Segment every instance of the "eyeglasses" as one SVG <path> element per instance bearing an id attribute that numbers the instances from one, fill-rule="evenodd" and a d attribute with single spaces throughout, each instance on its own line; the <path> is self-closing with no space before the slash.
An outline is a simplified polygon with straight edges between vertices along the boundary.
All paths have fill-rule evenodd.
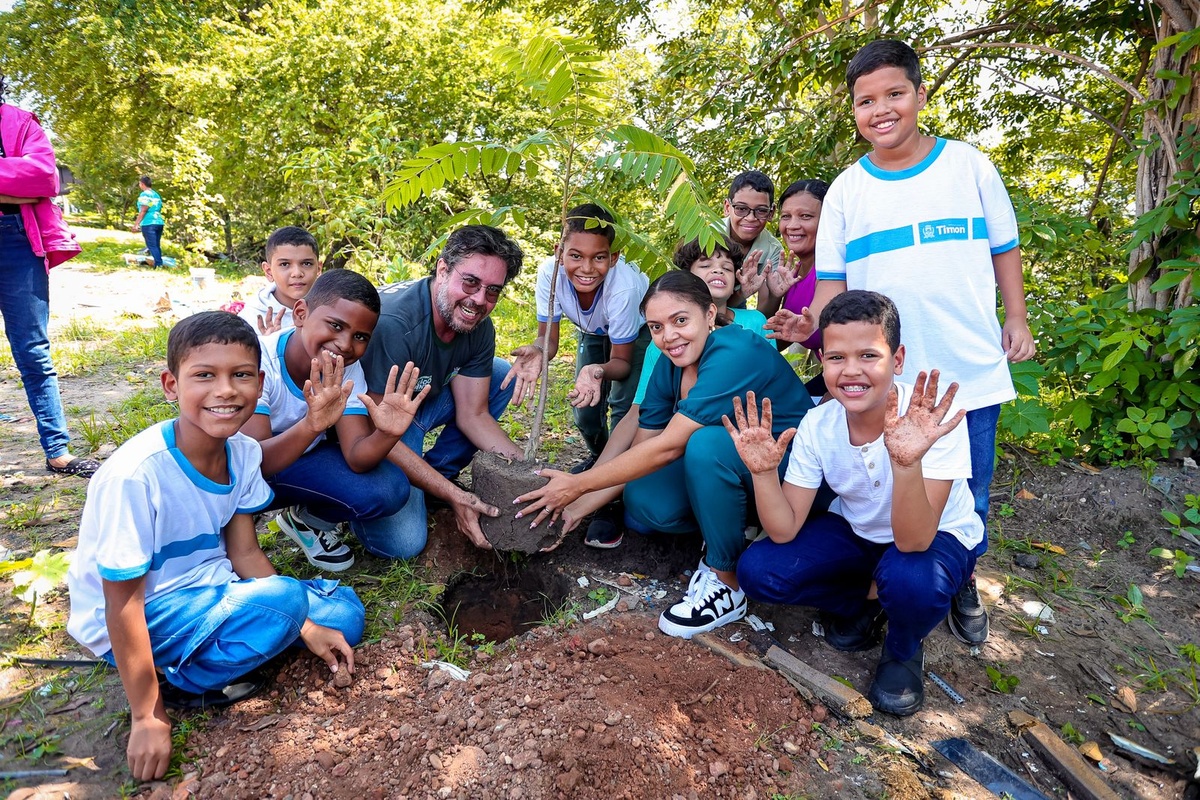
<path id="1" fill-rule="evenodd" d="M 486 299 L 490 302 L 494 303 L 498 301 L 505 287 L 504 285 L 484 285 L 477 276 L 460 273 L 454 265 L 449 268 L 458 275 L 462 288 L 469 296 L 473 296 L 483 287 Z"/>
<path id="2" fill-rule="evenodd" d="M 762 221 L 770 219 L 774 211 L 774 206 L 765 206 L 751 207 L 740 203 L 732 205 L 733 214 L 738 218 L 743 218 L 752 213 L 755 219 Z"/>

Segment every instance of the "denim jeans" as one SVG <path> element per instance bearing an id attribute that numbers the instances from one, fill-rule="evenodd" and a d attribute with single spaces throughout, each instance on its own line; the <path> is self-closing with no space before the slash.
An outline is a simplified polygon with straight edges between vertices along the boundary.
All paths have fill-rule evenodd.
<path id="1" fill-rule="evenodd" d="M 873 543 L 855 535 L 850 525 L 839 515 L 828 513 L 809 517 L 793 540 L 782 545 L 763 538 L 748 547 L 737 564 L 739 585 L 751 599 L 765 603 L 810 606 L 840 616 L 851 617 L 862 613 L 872 578 L 877 582 L 879 599 L 888 618 L 885 646 L 899 660 L 911 658 L 925 637 L 948 615 L 951 599 L 973 571 L 976 556 L 949 533 L 938 532 L 927 551 L 903 553 L 891 543 Z"/>
<path id="2" fill-rule="evenodd" d="M 164 228 L 164 225 L 142 225 L 141 231 L 145 241 L 146 247 L 153 259 L 155 268 L 163 266 L 163 259 L 161 249 L 161 240 Z"/>
<path id="3" fill-rule="evenodd" d="M 169 592 L 146 603 L 145 612 L 154 661 L 172 685 L 193 693 L 222 688 L 270 660 L 290 646 L 300 645 L 299 632 L 306 619 L 341 632 L 352 647 L 360 643 L 365 625 L 364 606 L 351 588 L 339 586 L 336 580 L 318 578 L 305 581 L 279 575 L 263 578 L 238 580 L 219 586 L 187 588 Z M 115 667 L 115 657 L 111 650 L 102 657 Z"/>
<path id="4" fill-rule="evenodd" d="M 281 508 L 296 505 L 302 506 L 313 516 L 327 522 L 347 522 L 367 551 L 384 558 L 405 558 L 415 554 L 397 553 L 394 542 L 382 532 L 387 530 L 387 519 L 397 513 L 409 499 L 410 485 L 402 470 L 386 460 L 370 471 L 357 473 L 350 469 L 336 443 L 323 441 L 288 467 L 266 479 L 276 494 L 270 508 Z"/>
<path id="5" fill-rule="evenodd" d="M 0 215 L 0 313 L 3 317 L 6 335 L 38 430 L 40 443 L 47 459 L 55 459 L 68 453 L 69 437 L 55 369 L 51 359 L 48 335 L 49 311 L 49 278 L 44 261 L 33 253 L 19 214 Z"/>
<path id="6" fill-rule="evenodd" d="M 445 478 L 453 480 L 471 461 L 478 449 L 458 428 L 455 422 L 455 405 L 450 386 L 446 386 L 432 402 L 423 403 L 408 430 L 401 441 Z M 428 522 L 424 491 L 412 485 L 407 502 L 399 512 L 388 518 L 364 523 L 363 527 L 375 542 L 387 542 L 387 548 L 396 554 L 392 558 L 410 558 L 420 553 L 426 544 L 428 532 Z M 499 388 L 512 366 L 499 357 L 493 359 L 493 367 L 489 386 L 488 405 L 489 415 L 498 420 L 512 400 L 514 384 L 504 389 Z M 426 434 L 441 426 L 445 426 L 428 452 L 423 451 Z"/>
<path id="7" fill-rule="evenodd" d="M 620 421 L 631 407 L 640 377 L 645 353 L 651 339 L 647 325 L 643 325 L 633 346 L 630 374 L 623 381 L 602 381 L 600 401 L 594 406 L 573 408 L 574 421 L 592 456 L 599 456 L 607 442 L 609 433 Z M 585 366 L 606 363 L 611 357 L 612 343 L 606 335 L 588 333 L 579 331 L 576 358 L 576 377 Z"/>
<path id="8" fill-rule="evenodd" d="M 996 438 L 1000 406 L 999 404 L 976 409 L 967 413 L 965 421 L 967 426 L 971 458 L 972 477 L 967 481 L 974 500 L 975 511 L 983 523 L 984 529 L 984 538 L 975 550 L 976 557 L 982 556 L 988 549 L 988 537 L 987 533 L 990 498 L 990 486 L 993 477 L 996 453 Z"/>

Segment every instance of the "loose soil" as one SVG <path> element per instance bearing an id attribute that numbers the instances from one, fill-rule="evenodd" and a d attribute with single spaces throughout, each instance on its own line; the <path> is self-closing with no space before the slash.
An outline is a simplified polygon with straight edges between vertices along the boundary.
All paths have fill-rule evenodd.
<path id="1" fill-rule="evenodd" d="M 518 519 L 510 512 L 515 498 L 546 485 L 547 480 L 534 473 L 545 464 L 526 460 L 511 461 L 496 454 L 479 452 L 474 458 L 471 465 L 472 491 L 484 501 L 500 509 L 502 513 L 497 517 L 485 517 L 481 519 L 481 527 L 485 536 L 495 549 L 506 552 L 535 553 L 554 544 L 558 537 L 559 527 L 544 524 L 535 529 L 531 527 L 529 519 Z"/>
<path id="2" fill-rule="evenodd" d="M 1182 509 L 1184 494 L 1200 494 L 1197 470 L 1161 463 L 1150 477 L 1141 471 L 1040 464 L 1020 450 L 1004 454 L 994 488 L 992 548 L 977 569 L 993 625 L 990 640 L 973 652 L 940 628 L 928 638 L 926 665 L 966 698 L 960 706 L 928 682 L 926 708 L 907 720 L 874 716 L 890 740 L 807 702 L 777 673 L 761 668 L 760 656 L 772 642 L 865 693 L 879 653 L 838 654 L 813 633 L 816 616 L 809 610 L 753 605 L 749 611 L 774 629 L 756 632 L 747 621 L 687 643 L 657 633 L 656 615 L 678 598 L 701 553 L 697 537 L 644 537 L 630 533 L 616 551 L 591 551 L 574 532 L 557 551 L 525 558 L 522 569 L 568 591 L 577 613 L 560 614 L 504 643 L 474 648 L 465 682 L 425 663 L 436 660 L 442 620 L 414 612 L 358 651 L 353 685 L 337 689 L 324 666 L 303 652 L 286 657 L 270 690 L 223 712 L 177 716 L 187 758 L 172 780 L 135 787 L 123 762 L 129 722 L 116 671 L 10 666 L 0 671 L 0 772 L 70 767 L 68 776 L 3 782 L 13 798 L 107 798 L 135 793 L 154 798 L 363 798 L 990 797 L 989 793 L 931 750 L 931 741 L 960 735 L 996 757 L 1050 797 L 1069 796 L 1063 782 L 1006 721 L 1009 710 L 1025 710 L 1066 736 L 1096 741 L 1104 756 L 1102 777 L 1119 796 L 1131 798 L 1194 798 L 1185 780 L 1196 768 L 1189 751 L 1200 743 L 1200 718 L 1185 645 L 1200 645 L 1200 580 L 1193 571 L 1177 579 L 1170 562 L 1147 554 L 1155 546 L 1200 553 L 1164 526 L 1162 508 Z M 35 525 L 0 528 L 0 547 L 19 559 L 44 548 L 73 548 L 83 483 L 46 474 L 17 377 L 11 369 L 0 374 L 0 412 L 16 419 L 0 422 L 0 513 L 12 502 L 56 499 Z M 209 286 L 202 297 L 184 277 L 141 269 L 103 275 L 73 262 L 52 272 L 55 323 L 88 315 L 111 327 L 131 309 L 154 325 L 153 306 L 164 289 L 183 303 L 218 305 L 228 299 L 230 284 Z M 0 633 L 5 651 L 52 658 L 86 658 L 61 630 L 68 604 L 64 592 L 53 592 L 31 608 L 9 595 L 0 609 Z M 430 581 L 452 585 L 462 572 L 503 575 L 507 561 L 470 546 L 444 509 L 431 515 L 430 545 L 419 561 Z M 65 404 L 101 413 L 135 386 L 124 373 L 63 379 Z M 1179 761 L 1168 771 L 1131 759 L 1112 747 L 1110 731 Z M 361 552 L 351 581 L 379 574 L 384 565 Z M 1009 694 L 996 690 L 986 668 L 1019 681 Z M 616 607 L 587 621 L 568 622 L 616 598 Z M 1141 606 L 1129 607 L 1130 586 L 1140 590 Z M 161 362 L 135 369 L 156 377 Z M 1039 624 L 1039 602 L 1053 610 Z"/>

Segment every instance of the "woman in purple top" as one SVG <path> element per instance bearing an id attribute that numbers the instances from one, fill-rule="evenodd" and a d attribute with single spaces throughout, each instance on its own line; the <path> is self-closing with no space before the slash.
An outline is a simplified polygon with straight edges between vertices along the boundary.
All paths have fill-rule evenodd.
<path id="1" fill-rule="evenodd" d="M 793 181 L 781 195 L 779 228 L 781 241 L 785 249 L 780 269 L 790 285 L 782 299 L 767 286 L 760 292 L 758 308 L 768 319 L 781 307 L 798 314 L 812 302 L 817 282 L 815 263 L 816 235 L 823 201 L 829 185 L 822 180 Z M 801 344 L 812 351 L 820 348 L 821 339 L 819 330 Z M 785 347 L 787 342 L 779 342 Z"/>

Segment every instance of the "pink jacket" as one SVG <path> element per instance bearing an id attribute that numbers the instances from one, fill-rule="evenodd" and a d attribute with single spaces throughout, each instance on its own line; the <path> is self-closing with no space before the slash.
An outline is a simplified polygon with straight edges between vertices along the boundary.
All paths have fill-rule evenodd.
<path id="1" fill-rule="evenodd" d="M 35 116 L 31 113 L 7 104 L 0 104 L 0 136 L 7 157 L 0 159 L 0 193 L 18 197 L 40 197 L 39 202 L 20 205 L 23 222 L 34 254 L 45 260 L 47 270 L 74 257 L 82 250 L 63 220 L 60 210 L 49 199 L 58 194 L 58 177 L 53 148 Z"/>

